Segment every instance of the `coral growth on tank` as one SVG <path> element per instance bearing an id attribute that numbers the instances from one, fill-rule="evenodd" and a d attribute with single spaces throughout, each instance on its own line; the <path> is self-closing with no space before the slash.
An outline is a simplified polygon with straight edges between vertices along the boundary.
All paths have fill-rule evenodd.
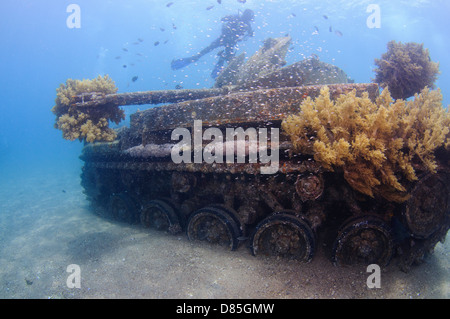
<path id="1" fill-rule="evenodd" d="M 342 95 L 334 101 L 330 100 L 329 88 L 324 86 L 319 97 L 313 100 L 309 97 L 302 102 L 299 114 L 290 116 L 283 121 L 282 127 L 292 141 L 295 151 L 305 154 L 309 154 L 328 171 L 341 171 L 345 179 L 353 189 L 372 197 L 379 195 L 390 201 L 402 202 L 408 199 L 404 182 L 417 180 L 416 167 L 435 173 L 437 166 L 434 150 L 445 146 L 450 151 L 450 113 L 443 108 L 441 90 L 430 90 L 426 88 L 411 101 L 398 100 L 394 102 L 388 89 L 384 89 L 375 102 L 369 99 L 368 94 L 364 93 L 362 97 L 357 97 L 355 91 Z"/>
<path id="2" fill-rule="evenodd" d="M 382 55 L 381 59 L 375 59 L 375 65 L 378 67 L 375 69 L 376 77 L 373 81 L 379 84 L 384 88 L 388 87 L 392 97 L 395 99 L 406 99 L 421 91 L 426 87 L 434 88 L 434 84 L 439 73 L 439 63 L 432 62 L 428 50 L 423 48 L 423 44 L 419 44 L 412 42 L 403 44 L 400 42 L 390 41 L 387 46 L 388 51 Z"/>
<path id="3" fill-rule="evenodd" d="M 117 89 L 113 81 L 106 75 L 103 77 L 99 76 L 92 80 L 77 80 L 69 79 L 57 89 L 57 97 L 55 101 L 56 105 L 51 110 L 56 116 L 55 128 L 60 129 L 63 133 L 63 137 L 68 140 L 72 140 L 79 139 L 80 141 L 84 140 L 88 142 L 101 141 L 111 141 L 116 138 L 116 134 L 114 130 L 109 127 L 109 121 L 118 124 L 121 120 L 125 118 L 124 111 L 117 106 L 113 105 L 104 105 L 88 107 L 78 107 L 72 103 L 74 97 L 81 94 L 95 92 L 105 94 L 117 93 Z"/>

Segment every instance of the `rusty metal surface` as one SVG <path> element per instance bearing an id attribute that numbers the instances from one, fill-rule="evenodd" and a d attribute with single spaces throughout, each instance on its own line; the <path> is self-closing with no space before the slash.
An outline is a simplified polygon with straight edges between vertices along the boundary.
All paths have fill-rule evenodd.
<path id="1" fill-rule="evenodd" d="M 99 142 L 89 143 L 84 146 L 81 153 L 80 158 L 81 159 L 86 159 L 90 157 L 88 156 L 101 156 L 118 155 L 120 152 L 120 145 L 119 141 L 114 141 L 112 142 Z"/>
<path id="2" fill-rule="evenodd" d="M 160 172 L 167 171 L 172 171 L 196 173 L 237 174 L 241 174 L 260 175 L 263 165 L 259 163 L 245 163 L 241 164 L 235 163 L 215 163 L 211 164 L 205 163 L 181 163 L 177 164 L 170 161 L 168 162 L 93 162 L 85 162 L 86 167 L 94 168 L 107 169 L 132 170 L 139 171 L 156 171 Z M 299 162 L 291 161 L 279 161 L 279 173 L 285 174 L 294 173 L 306 173 L 304 172 L 317 173 L 322 171 L 320 165 L 313 161 L 303 161 Z"/>
<path id="3" fill-rule="evenodd" d="M 177 103 L 153 108 L 140 112 L 131 115 L 131 122 L 130 129 L 136 133 L 170 130 L 180 127 L 191 127 L 194 120 L 202 120 L 204 125 L 219 126 L 230 124 L 259 123 L 283 120 L 289 115 L 298 113 L 301 102 L 307 97 L 317 98 L 323 85 L 308 86 L 255 90 L 257 91 L 232 93 L 224 95 L 196 100 Z M 328 85 L 332 99 L 336 99 L 339 95 L 347 93 L 355 89 L 360 96 L 364 91 L 369 93 L 369 97 L 373 100 L 379 95 L 378 85 L 373 83 L 367 84 L 342 84 Z"/>

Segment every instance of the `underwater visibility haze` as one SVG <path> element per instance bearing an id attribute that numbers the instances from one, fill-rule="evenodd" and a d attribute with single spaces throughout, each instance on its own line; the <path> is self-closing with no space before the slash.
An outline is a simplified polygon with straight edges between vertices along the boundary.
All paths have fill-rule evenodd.
<path id="1" fill-rule="evenodd" d="M 72 1 L 50 0 L 2 0 L 0 4 L 0 236 L 0 298 L 450 298 L 450 246 L 446 238 L 449 217 L 450 81 L 450 2 L 443 0 L 377 1 L 239 0 L 76 0 Z M 267 127 L 275 123 L 283 135 L 280 146 L 291 145 L 281 156 L 288 165 L 278 168 L 308 174 L 308 181 L 282 176 L 283 184 L 296 183 L 293 196 L 287 186 L 274 186 L 270 177 L 260 179 L 252 168 L 241 169 L 251 177 L 214 178 L 234 188 L 233 205 L 244 225 L 223 231 L 221 224 L 209 221 L 212 216 L 235 219 L 226 208 L 228 197 L 219 201 L 222 206 L 192 214 L 210 193 L 195 190 L 200 186 L 225 194 L 230 187 L 221 188 L 203 176 L 217 173 L 209 168 L 169 168 L 178 172 L 165 180 L 161 164 L 171 153 L 167 147 L 169 132 L 185 122 L 179 108 L 189 110 L 189 122 L 200 120 L 219 126 L 227 121 L 250 126 L 266 116 Z M 349 196 L 344 202 L 356 216 L 386 210 L 382 215 L 396 231 L 392 241 L 417 245 L 416 249 L 387 241 L 377 218 L 362 221 L 375 225 L 371 233 L 353 235 L 364 241 L 375 233 L 382 233 L 373 245 L 358 243 L 359 247 L 328 243 L 319 230 L 334 225 L 334 216 L 325 217 L 316 211 L 331 205 L 332 197 Z M 334 266 L 359 259 L 384 265 L 381 288 L 368 288 L 366 268 Z M 132 225 L 103 216 L 102 209 L 110 208 L 119 216 L 131 206 L 151 212 L 137 216 Z M 86 107 L 93 91 L 105 94 L 124 93 L 122 103 L 111 100 L 94 108 Z M 292 223 L 293 230 L 264 232 L 276 223 L 266 210 L 284 207 L 282 223 Z M 428 226 L 428 220 L 409 221 L 418 205 L 428 211 L 438 211 L 439 226 Z M 211 248 L 203 242 L 219 242 L 223 240 L 203 227 L 231 236 L 231 250 Z M 80 266 L 82 276 L 81 287 L 70 287 L 68 265 Z M 306 247 L 300 257 L 292 253 L 294 232 L 299 231 Z M 429 248 L 425 240 L 431 238 L 436 250 L 419 265 L 417 256 Z M 244 201 L 258 191 L 276 194 L 269 200 Z M 263 108 L 264 102 L 271 106 L 271 92 L 286 94 L 272 109 Z M 406 209 L 412 234 L 394 215 Z M 194 97 L 217 106 L 214 111 L 186 101 Z M 414 251 L 400 267 L 390 262 L 393 255 L 407 254 Z M 140 176 L 127 173 L 134 162 L 147 165 Z M 171 197 L 145 204 L 129 204 L 149 199 L 155 192 Z M 302 185 L 322 187 L 317 195 L 299 191 Z M 161 91 L 168 95 L 158 100 L 158 94 L 135 96 L 131 92 Z M 239 100 L 263 101 L 261 109 L 248 107 Z M 318 167 L 288 161 L 288 156 L 316 163 Z M 331 87 L 301 88 L 294 92 L 285 88 L 327 84 Z M 159 220 L 154 210 L 166 211 L 168 222 Z M 265 258 L 263 251 L 293 258 Z M 307 217 L 294 216 L 286 211 L 308 211 Z M 345 230 L 338 236 L 343 243 L 353 230 Z M 149 232 L 147 226 L 169 229 L 165 232 Z M 118 176 L 104 172 L 113 164 Z M 175 207 L 188 213 L 173 217 Z M 285 243 L 265 244 L 291 236 Z M 132 157 L 131 166 L 119 162 Z M 125 197 L 134 191 L 140 198 Z M 162 184 L 155 191 L 148 184 Z M 158 106 L 173 103 L 164 110 Z M 111 144 L 89 144 L 98 141 Z"/>

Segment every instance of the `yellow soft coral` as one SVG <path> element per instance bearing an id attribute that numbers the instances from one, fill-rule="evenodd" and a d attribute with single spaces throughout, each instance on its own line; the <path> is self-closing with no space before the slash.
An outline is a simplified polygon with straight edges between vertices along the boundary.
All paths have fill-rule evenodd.
<path id="1" fill-rule="evenodd" d="M 79 139 L 80 141 L 84 140 L 88 142 L 101 141 L 111 141 L 115 139 L 116 133 L 112 129 L 108 127 L 108 120 L 117 124 L 125 118 L 123 110 L 114 105 L 103 105 L 91 107 L 78 108 L 74 105 L 70 103 L 75 96 L 85 93 L 89 93 L 96 92 L 106 94 L 116 93 L 117 89 L 113 81 L 107 75 L 103 77 L 99 76 L 95 79 L 91 80 L 75 80 L 69 79 L 57 89 L 57 97 L 55 101 L 56 104 L 51 111 L 57 116 L 56 120 L 55 127 L 61 130 L 65 139 L 72 140 Z"/>
<path id="2" fill-rule="evenodd" d="M 319 97 L 314 100 L 308 98 L 302 103 L 300 115 L 291 115 L 283 121 L 282 128 L 290 137 L 295 149 L 300 152 L 310 154 L 327 170 L 332 171 L 337 168 L 341 169 L 346 180 L 353 188 L 369 196 L 380 195 L 389 200 L 402 202 L 407 198 L 405 186 L 401 182 L 403 177 L 410 181 L 417 179 L 413 163 L 418 163 L 431 172 L 436 170 L 434 151 L 445 144 L 447 148 L 450 144 L 449 123 L 450 125 L 450 114 L 441 106 L 442 96 L 440 91 L 430 91 L 427 87 L 409 103 L 398 99 L 394 104 L 388 89 L 383 90 L 375 103 L 370 100 L 367 93 L 358 98 L 355 91 L 339 97 L 335 102 L 331 101 L 328 87 L 324 87 Z"/>

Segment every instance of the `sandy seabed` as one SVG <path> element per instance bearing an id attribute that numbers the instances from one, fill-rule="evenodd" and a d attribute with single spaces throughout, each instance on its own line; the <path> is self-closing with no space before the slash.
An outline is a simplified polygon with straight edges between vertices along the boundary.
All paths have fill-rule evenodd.
<path id="1" fill-rule="evenodd" d="M 0 298 L 78 298 L 174 298 L 178 299 L 209 298 L 274 298 L 279 299 L 296 298 L 450 298 L 450 237 L 443 244 L 439 243 L 434 252 L 424 263 L 413 267 L 409 273 L 401 272 L 397 265 L 391 265 L 381 271 L 381 288 L 368 289 L 366 282 L 369 275 L 364 267 L 335 267 L 320 250 L 309 264 L 267 257 L 254 257 L 244 244 L 236 251 L 229 251 L 224 247 L 212 246 L 202 242 L 190 242 L 184 234 L 175 236 L 154 230 L 145 229 L 139 225 L 129 225 L 102 218 L 92 213 L 80 185 L 79 172 L 52 174 L 36 172 L 21 178 L 16 177 L 0 181 Z M 80 288 L 69 288 L 67 266 L 72 264 L 79 265 L 81 274 Z"/>

